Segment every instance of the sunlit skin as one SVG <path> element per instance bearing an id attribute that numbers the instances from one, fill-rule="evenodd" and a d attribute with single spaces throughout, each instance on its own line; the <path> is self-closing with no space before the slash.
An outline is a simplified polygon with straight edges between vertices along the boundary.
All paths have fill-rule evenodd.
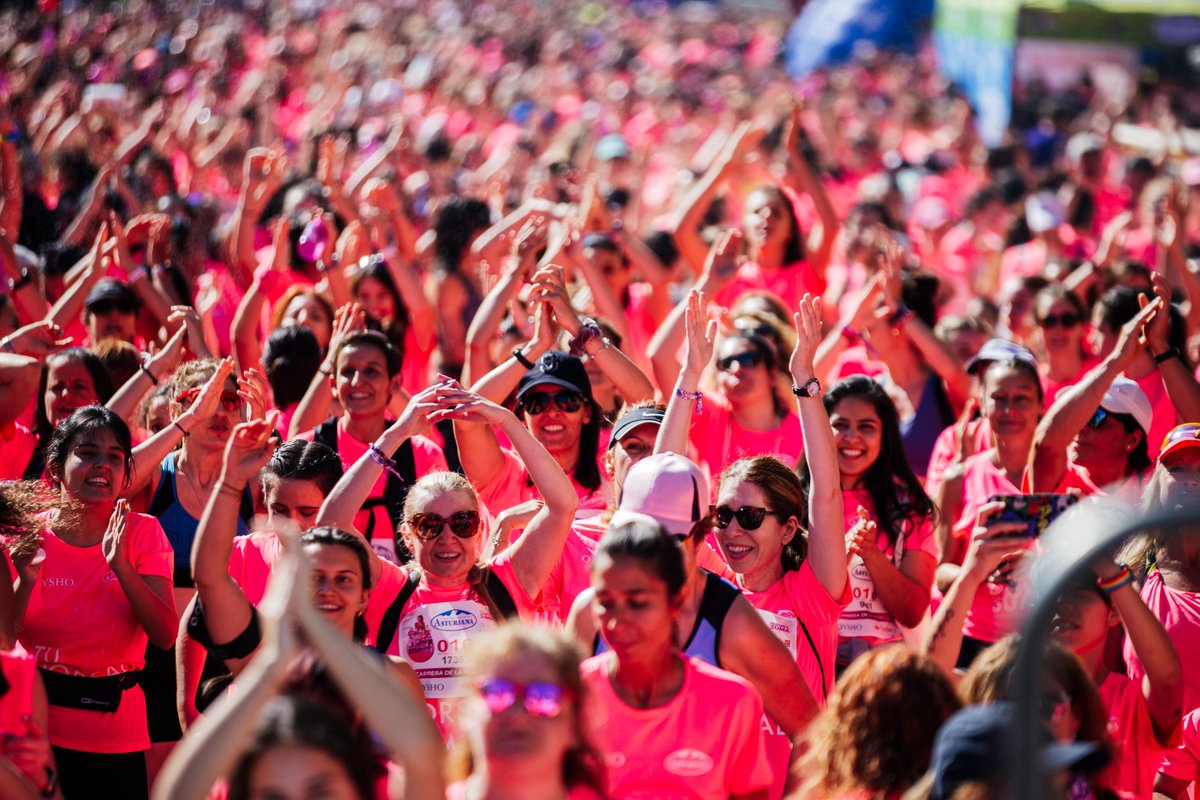
<path id="1" fill-rule="evenodd" d="M 673 648 L 674 626 L 681 607 L 681 597 L 669 597 L 666 583 L 631 558 L 612 559 L 602 554 L 597 556 L 592 565 L 593 610 L 603 639 L 621 662 L 652 663 Z"/>
<path id="2" fill-rule="evenodd" d="M 99 403 L 99 399 L 91 374 L 82 362 L 72 359 L 54 359 L 48 369 L 44 399 L 47 418 L 52 426 L 56 426 L 79 408 Z"/>
<path id="3" fill-rule="evenodd" d="M 1076 436 L 1069 449 L 1071 460 L 1081 467 L 1091 470 L 1108 470 L 1114 465 L 1122 465 L 1121 471 L 1123 475 L 1129 455 L 1144 435 L 1139 431 L 1129 432 L 1115 417 L 1107 416 L 1097 428 L 1086 424 Z"/>
<path id="4" fill-rule="evenodd" d="M 223 402 L 217 402 L 211 417 L 204 423 L 198 425 L 191 431 L 185 444 L 190 453 L 204 453 L 212 451 L 222 451 L 232 432 L 234 426 L 243 421 L 243 405 L 239 399 L 236 409 L 232 411 L 226 408 Z M 192 406 L 198 396 L 194 396 L 182 403 L 172 400 L 170 406 L 172 419 L 177 419 Z M 222 396 L 236 395 L 238 388 L 235 377 L 230 376 L 226 381 L 222 390 Z M 201 388 L 210 376 L 205 376 L 203 380 L 197 380 L 192 388 Z"/>
<path id="5" fill-rule="evenodd" d="M 137 313 L 124 313 L 113 306 L 100 313 L 90 309 L 83 315 L 90 342 L 95 343 L 105 338 L 114 338 L 124 341 L 132 341 L 136 330 Z"/>
<path id="6" fill-rule="evenodd" d="M 782 255 L 784 247 L 792 232 L 793 226 L 792 218 L 785 199 L 778 193 L 760 189 L 751 193 L 746 199 L 743 218 L 743 230 L 753 249 L 757 251 L 777 252 Z"/>
<path id="7" fill-rule="evenodd" d="M 543 413 L 536 415 L 524 411 L 523 418 L 526 426 L 541 445 L 552 454 L 568 473 L 573 470 L 578 456 L 580 436 L 583 428 L 591 418 L 591 410 L 585 401 L 575 412 L 563 412 L 555 402 L 551 401 Z M 570 390 L 553 385 L 543 385 L 531 389 L 526 396 L 542 393 L 551 395 Z"/>
<path id="8" fill-rule="evenodd" d="M 364 277 L 358 282 L 355 292 L 355 299 L 362 307 L 368 316 L 380 321 L 388 321 L 394 318 L 396 314 L 396 308 L 395 301 L 392 295 L 381 281 L 373 277 Z"/>
<path id="9" fill-rule="evenodd" d="M 482 524 L 474 536 L 464 539 L 454 534 L 445 524 L 436 538 L 425 541 L 416 536 L 407 520 L 402 527 L 403 534 L 421 568 L 425 580 L 431 585 L 447 587 L 461 586 L 467 583 L 471 568 L 478 562 L 483 538 Z M 436 514 L 445 519 L 460 511 L 478 511 L 477 501 L 472 495 L 464 491 L 451 491 L 425 494 L 416 505 L 417 513 Z"/>
<path id="10" fill-rule="evenodd" d="M 370 593 L 364 587 L 364 578 L 361 561 L 356 553 L 348 547 L 325 544 L 310 544 L 305 547 L 311 566 L 310 577 L 314 594 L 314 604 L 317 610 L 328 617 L 331 624 L 349 635 L 353 632 L 355 618 L 365 611 Z"/>
<path id="11" fill-rule="evenodd" d="M 476 763 L 483 762 L 483 771 L 492 780 L 522 784 L 542 782 L 546 775 L 561 775 L 563 761 L 567 753 L 578 742 L 575 700 L 569 696 L 564 698 L 562 714 L 551 718 L 533 716 L 527 712 L 520 701 L 494 715 L 478 694 L 472 694 L 463 713 L 463 730 L 467 731 Z M 519 650 L 490 666 L 488 677 L 500 678 L 522 686 L 537 683 L 561 684 L 561 680 L 552 661 L 541 653 Z"/>
<path id="12" fill-rule="evenodd" d="M 740 576 L 745 587 L 756 591 L 769 588 L 784 577 L 781 555 L 785 545 L 794 538 L 799 528 L 799 521 L 794 516 L 781 521 L 778 516 L 768 512 L 759 528 L 751 531 L 743 529 L 735 517 L 726 529 L 714 528 L 716 538 L 722 554 L 732 570 Z M 734 509 L 745 506 L 774 510 L 762 489 L 751 482 L 733 478 L 721 483 L 716 504 Z"/>
<path id="13" fill-rule="evenodd" d="M 341 406 L 352 418 L 381 416 L 385 413 L 394 387 L 394 380 L 388 375 L 387 360 L 380 348 L 367 344 L 354 344 L 342 348 L 338 356 L 334 379 L 336 393 Z"/>
<path id="14" fill-rule="evenodd" d="M 996 436 L 1022 437 L 1032 437 L 1040 415 L 1039 387 L 1032 377 L 1016 368 L 991 366 L 985 374 L 982 410 Z"/>
<path id="15" fill-rule="evenodd" d="M 332 332 L 332 321 L 325 307 L 313 296 L 309 294 L 299 294 L 289 302 L 281 321 L 281 326 L 299 325 L 309 328 L 315 336 L 321 349 L 325 350 L 328 346 Z"/>
<path id="16" fill-rule="evenodd" d="M 359 800 L 359 796 L 348 771 L 337 759 L 321 749 L 296 745 L 277 745 L 270 748 L 258 758 L 249 776 L 249 797 L 253 800 Z"/>
<path id="17" fill-rule="evenodd" d="M 124 488 L 127 468 L 125 454 L 113 432 L 105 429 L 91 433 L 78 434 L 72 442 L 65 461 L 60 469 L 52 470 L 53 477 L 60 482 L 64 493 L 75 501 L 89 506 L 111 508 Z"/>
<path id="18" fill-rule="evenodd" d="M 291 520 L 302 530 L 313 527 L 325 497 L 315 481 L 285 478 L 275 478 L 269 483 L 264 499 L 268 514 L 268 528 L 273 530 L 276 523 L 281 519 Z"/>
<path id="19" fill-rule="evenodd" d="M 882 423 L 873 405 L 864 398 L 850 396 L 839 401 L 830 414 L 830 420 L 834 433 L 843 490 L 851 490 L 859 487 L 867 472 L 878 458 L 882 448 Z"/>
<path id="20" fill-rule="evenodd" d="M 619 489 L 624 485 L 625 477 L 632 466 L 652 453 L 660 426 L 655 423 L 645 423 L 628 432 L 616 443 L 611 446 L 605 456 L 607 469 L 613 480 L 613 485 Z"/>
<path id="21" fill-rule="evenodd" d="M 771 400 L 773 391 L 767 365 L 762 363 L 747 368 L 736 362 L 727 370 L 718 370 L 717 380 L 722 392 L 732 403 L 742 405 L 756 401 Z M 743 339 L 732 337 L 722 341 L 718 347 L 717 354 L 718 364 L 722 359 L 746 353 L 760 355 L 758 351 Z"/>

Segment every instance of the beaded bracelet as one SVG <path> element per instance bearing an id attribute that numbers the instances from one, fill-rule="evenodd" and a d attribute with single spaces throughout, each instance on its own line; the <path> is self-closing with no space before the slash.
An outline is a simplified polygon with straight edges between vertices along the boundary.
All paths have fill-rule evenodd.
<path id="1" fill-rule="evenodd" d="M 1134 576 L 1131 570 L 1125 565 L 1121 565 L 1121 571 L 1111 578 L 1107 579 L 1098 579 L 1097 584 L 1100 589 L 1109 595 L 1126 586 L 1133 583 Z"/>
<path id="2" fill-rule="evenodd" d="M 402 479 L 402 477 L 393 460 L 385 455 L 385 453 L 373 443 L 368 446 L 368 455 L 373 461 L 395 476 Z"/>
<path id="3" fill-rule="evenodd" d="M 677 387 L 674 394 L 681 399 L 689 399 L 695 401 L 694 412 L 699 414 L 702 410 L 702 399 L 703 395 L 701 391 L 690 392 Z"/>

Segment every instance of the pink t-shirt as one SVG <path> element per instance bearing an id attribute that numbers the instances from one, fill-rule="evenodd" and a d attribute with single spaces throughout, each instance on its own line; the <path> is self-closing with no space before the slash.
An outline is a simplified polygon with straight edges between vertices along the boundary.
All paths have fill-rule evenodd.
<path id="1" fill-rule="evenodd" d="M 356 515 L 354 521 L 355 528 L 364 535 L 381 558 L 395 563 L 397 559 L 394 540 L 394 526 L 387 508 L 383 501 L 389 472 L 383 471 L 373 487 L 363 507 Z M 431 472 L 448 470 L 443 449 L 425 436 L 413 436 L 411 440 L 413 448 L 415 474 L 418 479 Z M 346 432 L 345 417 L 337 419 L 337 449 L 344 468 L 348 470 L 366 453 L 371 442 L 362 442 Z M 301 434 L 294 438 L 312 441 L 315 434 L 315 429 Z"/>
<path id="2" fill-rule="evenodd" d="M 0 652 L 0 669 L 9 688 L 0 699 L 0 735 L 18 737 L 30 734 L 29 722 L 33 709 L 33 694 L 37 665 L 35 659 L 29 654 L 19 648 L 12 651 Z"/>
<path id="3" fill-rule="evenodd" d="M 1057 381 L 1051 379 L 1044 363 L 1038 366 L 1044 397 L 1044 408 L 1049 409 L 1061 391 L 1066 388 L 1076 384 L 1093 368 L 1099 363 L 1097 357 L 1090 355 L 1085 355 L 1082 361 L 1081 368 L 1075 376 L 1067 380 Z"/>
<path id="4" fill-rule="evenodd" d="M 401 380 L 403 388 L 411 394 L 416 394 L 431 385 L 431 371 L 432 355 L 437 343 L 436 331 L 425 341 L 419 341 L 410 325 L 404 336 L 404 350 L 401 371 Z"/>
<path id="5" fill-rule="evenodd" d="M 1164 752 L 1156 737 L 1153 722 L 1140 688 L 1140 681 L 1135 683 L 1126 676 L 1110 672 L 1098 688 L 1102 703 L 1108 715 L 1107 733 L 1114 746 L 1114 761 L 1104 770 L 1099 779 L 1100 783 L 1126 796 L 1144 800 L 1152 800 L 1154 780 Z"/>
<path id="6" fill-rule="evenodd" d="M 1177 748 L 1164 753 L 1158 772 L 1193 784 L 1200 779 L 1200 708 L 1184 715 L 1180 728 L 1180 741 Z M 1194 786 L 1189 786 L 1186 797 L 1195 797 Z"/>
<path id="7" fill-rule="evenodd" d="M 873 646 L 902 639 L 902 630 L 879 598 L 870 575 L 861 557 L 856 555 L 850 557 L 849 570 L 850 603 L 838 620 L 839 638 L 863 638 L 871 641 Z M 889 542 L 881 526 L 878 530 L 877 544 L 885 556 L 898 568 L 905 554 L 914 551 L 925 553 L 937 563 L 938 553 L 931 518 L 927 516 L 918 519 L 913 529 L 904 534 L 898 545 Z M 872 499 L 865 490 L 843 491 L 844 528 L 848 535 L 858 518 L 857 509 L 861 506 L 867 510 L 871 519 L 876 520 Z"/>
<path id="8" fill-rule="evenodd" d="M 927 494 L 934 497 L 939 489 L 945 473 L 954 461 L 960 449 L 957 430 L 959 425 L 956 423 L 946 427 L 936 439 L 925 478 L 925 486 Z M 991 434 L 990 425 L 986 418 L 979 418 L 968 423 L 968 435 L 974 438 L 972 452 L 977 453 L 987 449 L 991 446 Z"/>
<path id="9" fill-rule="evenodd" d="M 577 785 L 568 788 L 566 800 L 606 800 L 599 792 L 587 786 Z M 446 800 L 468 800 L 467 790 L 468 786 L 467 781 L 461 781 L 447 787 Z"/>
<path id="10" fill-rule="evenodd" d="M 477 488 L 479 497 L 493 515 L 497 515 L 506 509 L 511 508 L 529 500 L 540 499 L 540 495 L 519 455 L 515 451 L 503 449 L 504 462 L 498 473 L 485 485 Z M 601 486 L 594 491 L 579 484 L 572 471 L 567 474 L 577 492 L 580 502 L 576 516 L 583 517 L 593 516 L 609 507 L 608 496 L 613 490 L 601 470 Z"/>
<path id="11" fill-rule="evenodd" d="M 399 655 L 411 663 L 424 689 L 427 706 L 444 738 L 452 742 L 458 732 L 458 715 L 470 689 L 462 667 L 472 638 L 496 627 L 496 622 L 485 600 L 469 584 L 448 588 L 430 586 L 424 578 L 405 604 L 395 636 L 388 650 L 389 655 Z M 492 560 L 491 568 L 507 588 L 521 616 L 532 615 L 540 611 L 539 599 L 530 598 L 517 579 L 507 551 Z"/>
<path id="12" fill-rule="evenodd" d="M 1183 685 L 1182 707 L 1185 712 L 1200 708 L 1200 593 L 1178 591 L 1165 586 L 1160 573 L 1155 569 L 1148 576 L 1141 592 L 1142 599 L 1163 625 L 1175 648 L 1181 662 Z M 1139 684 L 1145 676 L 1145 669 L 1127 637 L 1123 651 L 1129 678 Z"/>
<path id="13" fill-rule="evenodd" d="M 646 709 L 631 708 L 614 691 L 609 675 L 612 652 L 587 659 L 580 668 L 585 690 L 582 717 L 585 734 L 605 761 L 608 796 L 630 800 L 727 800 L 732 795 L 764 790 L 773 784 L 761 726 L 764 706 L 754 687 L 740 677 L 690 658 L 686 660 L 683 684 L 678 694 L 663 706 Z"/>
<path id="14" fill-rule="evenodd" d="M 1017 588 L 1009 583 L 989 582 L 980 585 L 963 626 L 964 635 L 985 642 L 994 642 L 1016 629 L 1021 609 Z M 1009 480 L 1003 471 L 992 464 L 989 450 L 972 456 L 965 462 L 962 489 L 963 512 L 954 527 L 955 536 L 968 537 L 976 522 L 979 508 L 993 495 L 1011 495 L 1022 494 L 1021 490 Z M 1009 581 L 1016 580 L 1011 575 Z"/>
<path id="15" fill-rule="evenodd" d="M 600 514 L 587 519 L 575 520 L 565 542 L 562 554 L 542 592 L 545 603 L 545 612 L 549 615 L 546 621 L 557 624 L 565 621 L 577 596 L 590 586 L 590 563 L 596 551 L 600 537 L 608 530 L 608 524 Z"/>
<path id="16" fill-rule="evenodd" d="M 825 292 L 826 282 L 812 270 L 807 261 L 802 261 L 780 268 L 765 268 L 754 262 L 747 261 L 740 266 L 730 284 L 718 291 L 714 299 L 715 304 L 730 308 L 743 293 L 768 291 L 783 300 L 787 308 L 796 308 L 806 292 L 818 297 Z"/>
<path id="17" fill-rule="evenodd" d="M 0 428 L 0 480 L 19 480 L 23 478 L 24 471 L 32 456 L 37 444 L 37 436 L 22 424 L 16 422 Z"/>
<path id="18" fill-rule="evenodd" d="M 1177 412 L 1167 392 L 1159 369 L 1153 369 L 1144 376 L 1134 379 L 1150 402 L 1153 412 L 1153 420 L 1147 437 L 1148 455 L 1152 462 L 1156 461 L 1164 438 L 1172 429 L 1186 420 L 1179 420 Z"/>
<path id="19" fill-rule="evenodd" d="M 235 537 L 229 563 L 229 574 L 239 586 L 250 604 L 256 606 L 260 603 L 268 585 L 273 566 L 283 552 L 277 534 L 270 531 L 254 531 L 244 536 Z"/>
<path id="20" fill-rule="evenodd" d="M 40 668 L 82 677 L 103 677 L 143 669 L 148 638 L 112 569 L 107 564 L 100 543 L 90 547 L 75 547 L 61 540 L 48 528 L 41 533 L 46 554 L 37 584 L 33 587 L 20 633 L 20 644 L 35 657 Z M 50 705 L 48 738 L 54 746 L 97 753 L 125 753 L 149 749 L 145 698 L 140 686 L 127 689 L 116 712 L 96 712 Z M 173 551 L 156 517 L 130 512 L 125 535 L 130 560 L 139 575 L 173 579 Z"/>
<path id="21" fill-rule="evenodd" d="M 695 448 L 700 465 L 712 477 L 718 476 L 725 467 L 743 457 L 762 455 L 774 456 L 794 468 L 803 452 L 803 438 L 798 417 L 792 408 L 776 427 L 761 431 L 744 428 L 735 421 L 729 401 L 721 394 L 703 392 L 702 411 L 693 415 L 689 435 L 690 444 Z M 715 491 L 715 481 L 709 480 Z"/>

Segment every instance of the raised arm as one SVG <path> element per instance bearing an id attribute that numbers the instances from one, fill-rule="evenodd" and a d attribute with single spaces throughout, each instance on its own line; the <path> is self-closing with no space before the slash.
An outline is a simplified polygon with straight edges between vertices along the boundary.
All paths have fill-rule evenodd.
<path id="1" fill-rule="evenodd" d="M 237 424 L 226 446 L 220 477 L 208 500 L 198 527 L 191 554 L 191 564 L 198 596 L 202 604 L 209 637 L 216 644 L 223 645 L 234 641 L 249 625 L 254 612 L 242 589 L 228 572 L 237 527 L 239 507 L 245 487 L 259 472 L 271 457 L 274 447 L 271 437 L 276 419 L 272 417 Z"/>
<path id="2" fill-rule="evenodd" d="M 316 525 L 336 527 L 348 531 L 355 531 L 354 519 L 384 470 L 380 457 L 391 459 L 404 441 L 426 430 L 430 423 L 429 414 L 441 407 L 434 401 L 442 384 L 436 384 L 413 396 L 402 414 L 345 473 L 325 500 L 316 520 Z"/>
<path id="3" fill-rule="evenodd" d="M 673 233 L 681 255 L 697 271 L 703 270 L 709 249 L 700 236 L 700 225 L 721 183 L 739 167 L 746 156 L 762 138 L 764 131 L 747 123 L 742 123 L 730 136 L 706 172 L 690 189 L 683 201 Z"/>
<path id="4" fill-rule="evenodd" d="M 130 498 L 156 476 L 164 459 L 194 427 L 210 419 L 215 412 L 226 380 L 233 370 L 233 360 L 228 357 L 221 362 L 213 376 L 206 382 L 191 407 L 165 428 L 133 449 L 134 463 L 124 495 Z"/>
<path id="5" fill-rule="evenodd" d="M 852 311 L 845 317 L 839 321 L 835 329 L 830 331 L 820 345 L 814 359 L 815 374 L 823 381 L 828 381 L 837 360 L 847 346 L 864 341 L 865 332 L 874 321 L 887 312 L 879 306 L 883 295 L 883 275 L 877 272 L 868 282 L 861 292 Z"/>
<path id="6" fill-rule="evenodd" d="M 629 404 L 651 399 L 655 396 L 653 386 L 643 372 L 622 352 L 606 339 L 594 337 L 583 345 L 583 350 L 609 379 L 622 399 Z M 584 329 L 585 323 L 571 304 L 563 278 L 562 267 L 551 265 L 541 269 L 534 275 L 531 287 L 531 304 L 535 309 L 546 304 L 551 308 L 554 318 L 574 339 L 579 337 Z"/>
<path id="7" fill-rule="evenodd" d="M 78 319 L 88 293 L 104 274 L 105 251 L 108 238 L 107 224 L 102 224 L 90 254 L 84 258 L 86 265 L 78 275 L 77 279 L 69 285 L 47 314 L 46 320 L 63 328 Z"/>
<path id="8" fill-rule="evenodd" d="M 167 649 L 175 642 L 179 617 L 175 608 L 171 580 L 160 576 L 142 575 L 136 571 L 136 565 L 130 560 L 126 535 L 127 516 L 129 512 L 129 502 L 123 499 L 118 499 L 102 541 L 102 551 L 109 566 L 119 583 L 129 603 L 138 622 L 147 634 L 151 642 L 160 648 Z"/>
<path id="9" fill-rule="evenodd" d="M 328 418 L 336 379 L 335 370 L 335 358 L 342 340 L 354 331 L 365 329 L 365 313 L 357 303 L 351 303 L 336 309 L 334 317 L 332 333 L 325 357 L 312 379 L 291 420 L 287 434 L 290 439 L 314 428 Z"/>
<path id="10" fill-rule="evenodd" d="M 522 228 L 514 241 L 515 256 L 492 288 L 484 298 L 471 321 L 467 334 L 467 358 L 463 372 L 463 384 L 469 386 L 495 366 L 490 360 L 490 348 L 510 303 L 515 299 L 536 264 L 538 244 L 544 242 L 545 227 L 538 228 L 531 222 Z"/>
<path id="11" fill-rule="evenodd" d="M 555 459 L 533 436 L 514 413 L 452 382 L 437 387 L 437 402 L 441 408 L 429 416 L 433 422 L 443 419 L 454 419 L 456 432 L 470 425 L 485 425 L 498 428 L 509 438 L 521 459 L 544 503 L 526 528 L 524 533 L 508 550 L 517 579 L 530 597 L 537 596 L 559 560 L 579 502 L 575 488 Z"/>
<path id="12" fill-rule="evenodd" d="M 1161 300 L 1155 300 L 1122 327 L 1117 344 L 1105 360 L 1088 372 L 1080 382 L 1063 390 L 1038 425 L 1030 458 L 1029 475 L 1030 490 L 1034 492 L 1052 492 L 1059 486 L 1068 469 L 1068 447 L 1094 414 L 1112 383 L 1134 360 L 1141 348 L 1139 340 L 1149 320 L 1161 306 Z"/>
<path id="13" fill-rule="evenodd" d="M 33 357 L 6 352 L 0 352 L 0 425 L 9 425 L 21 416 L 36 394 L 40 371 L 40 362 Z"/>
<path id="14" fill-rule="evenodd" d="M 687 302 L 685 298 L 670 312 L 650 341 L 647 350 L 658 386 L 664 389 L 675 384 L 679 370 L 677 354 L 685 339 L 685 317 Z M 737 261 L 743 235 L 734 229 L 729 229 L 718 239 L 709 250 L 699 279 L 694 287 L 710 298 L 731 282 L 737 270 Z"/>
<path id="15" fill-rule="evenodd" d="M 1016 522 L 987 524 L 987 520 L 1002 509 L 1002 503 L 991 503 L 982 506 L 963 565 L 933 617 L 929 633 L 923 645 L 923 652 L 942 668 L 947 675 L 954 675 L 963 640 L 963 625 L 979 589 L 1003 562 L 1024 556 L 1026 540 L 1018 536 L 1024 528 L 1023 523 Z"/>
<path id="16" fill-rule="evenodd" d="M 812 476 L 808 501 L 809 529 L 808 562 L 818 579 L 833 598 L 842 597 L 848 578 L 845 533 L 840 473 L 834 436 L 819 390 L 810 395 L 805 389 L 816 378 L 813 363 L 821 337 L 820 300 L 805 294 L 793 319 L 798 341 L 789 362 L 797 402 L 806 458 Z"/>
<path id="17" fill-rule="evenodd" d="M 793 108 L 784 141 L 788 160 L 784 181 L 788 187 L 811 198 L 820 223 L 809 232 L 805 248 L 809 265 L 815 274 L 824 279 L 841 226 L 840 220 L 823 184 L 801 152 L 799 146 L 799 137 L 802 125 L 800 116 L 801 108 L 797 103 Z"/>
<path id="18" fill-rule="evenodd" d="M 1171 289 L 1165 277 L 1160 273 L 1153 273 L 1152 278 L 1154 294 L 1162 312 L 1155 312 L 1146 325 L 1144 331 L 1146 345 L 1159 364 L 1160 374 L 1169 397 L 1176 410 L 1179 422 L 1200 419 L 1200 387 L 1192 369 L 1185 360 L 1184 354 L 1171 355 L 1170 333 L 1173 323 L 1171 319 Z M 1144 295 L 1138 298 L 1144 309 L 1152 302 Z M 1185 331 L 1187 327 L 1187 321 L 1184 317 Z"/>
<path id="19" fill-rule="evenodd" d="M 1146 671 L 1140 688 L 1154 724 L 1155 733 L 1160 745 L 1168 746 L 1181 718 L 1182 700 L 1182 675 L 1180 658 L 1162 623 L 1146 605 L 1131 581 L 1111 592 L 1109 596 L 1119 616 L 1130 643 Z M 1120 568 L 1110 560 L 1106 559 L 1095 568 L 1098 578 L 1107 581 L 1120 577 L 1128 568 Z"/>
<path id="20" fill-rule="evenodd" d="M 141 368 L 134 373 L 112 396 L 105 405 L 123 419 L 133 419 L 137 409 L 144 398 L 152 389 L 163 381 L 169 379 L 182 358 L 184 341 L 187 334 L 186 328 L 181 327 L 155 354 L 146 359 Z"/>
<path id="21" fill-rule="evenodd" d="M 654 448 L 655 453 L 670 452 L 685 454 L 689 451 L 689 433 L 701 377 L 711 360 L 717 333 L 717 320 L 706 320 L 706 299 L 704 293 L 692 288 L 686 300 L 685 322 L 686 330 L 686 359 L 669 399 L 663 422 L 659 429 Z"/>
<path id="22" fill-rule="evenodd" d="M 231 335 L 234 345 L 234 354 L 237 359 L 239 368 L 243 370 L 261 366 L 262 340 L 260 334 L 262 311 L 268 300 L 267 294 L 270 286 L 284 280 L 288 262 L 289 244 L 289 223 L 286 217 L 281 217 L 276 226 L 274 239 L 273 260 L 270 268 L 253 269 L 254 276 L 235 313 Z"/>

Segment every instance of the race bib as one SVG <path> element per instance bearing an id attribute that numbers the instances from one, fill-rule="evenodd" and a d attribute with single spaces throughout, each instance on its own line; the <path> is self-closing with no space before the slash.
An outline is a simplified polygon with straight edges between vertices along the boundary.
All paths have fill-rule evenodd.
<path id="1" fill-rule="evenodd" d="M 778 613 L 762 609 L 755 609 L 771 631 L 788 649 L 794 660 L 797 656 L 798 621 L 794 613 L 789 610 L 784 610 Z"/>
<path id="2" fill-rule="evenodd" d="M 412 664 L 428 699 L 444 699 L 465 697 L 470 689 L 461 673 L 470 639 L 480 633 L 495 628 L 495 623 L 487 607 L 473 600 L 464 599 L 455 601 L 423 605 L 404 617 L 398 632 L 398 641 L 401 654 Z"/>
<path id="3" fill-rule="evenodd" d="M 851 602 L 843 611 L 838 621 L 838 630 L 840 638 L 862 638 L 892 641 L 901 638 L 902 633 L 899 627 L 880 601 L 869 573 L 861 557 L 855 556 L 850 563 L 849 576 L 851 591 Z"/>

